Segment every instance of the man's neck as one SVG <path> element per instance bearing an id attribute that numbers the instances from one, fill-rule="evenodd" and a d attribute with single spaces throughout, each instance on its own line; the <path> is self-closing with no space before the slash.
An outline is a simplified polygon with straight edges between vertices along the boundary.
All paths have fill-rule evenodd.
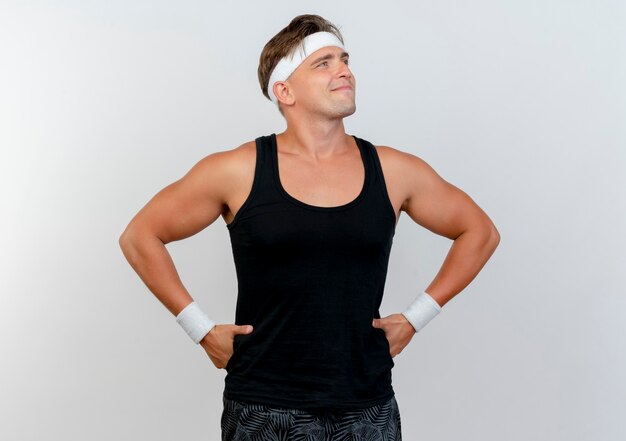
<path id="1" fill-rule="evenodd" d="M 339 153 L 345 152 L 345 150 L 350 148 L 350 137 L 346 134 L 342 118 L 334 121 L 327 121 L 323 123 L 302 121 L 298 123 L 291 122 L 283 133 L 277 135 L 277 142 L 282 146 L 281 150 L 308 157 L 314 160 L 323 158 L 327 158 Z"/>

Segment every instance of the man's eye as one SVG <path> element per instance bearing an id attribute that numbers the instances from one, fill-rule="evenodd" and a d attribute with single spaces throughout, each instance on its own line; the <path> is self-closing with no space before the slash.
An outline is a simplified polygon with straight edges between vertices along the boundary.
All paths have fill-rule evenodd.
<path id="1" fill-rule="evenodd" d="M 323 62 L 318 65 L 318 67 L 324 65 L 328 65 L 328 62 L 326 61 Z M 348 65 L 350 60 L 346 59 L 344 61 L 346 65 Z"/>

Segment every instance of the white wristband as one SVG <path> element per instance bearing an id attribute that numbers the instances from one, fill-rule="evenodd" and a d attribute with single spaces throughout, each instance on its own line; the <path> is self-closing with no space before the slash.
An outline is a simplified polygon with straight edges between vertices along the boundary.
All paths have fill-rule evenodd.
<path id="1" fill-rule="evenodd" d="M 417 333 L 421 329 L 437 315 L 441 312 L 442 308 L 429 294 L 424 291 L 418 295 L 413 303 L 402 313 L 411 324 Z"/>
<path id="2" fill-rule="evenodd" d="M 196 302 L 194 300 L 188 305 L 176 316 L 176 320 L 197 345 L 211 329 L 215 326 L 216 322 L 210 319 L 200 308 Z"/>

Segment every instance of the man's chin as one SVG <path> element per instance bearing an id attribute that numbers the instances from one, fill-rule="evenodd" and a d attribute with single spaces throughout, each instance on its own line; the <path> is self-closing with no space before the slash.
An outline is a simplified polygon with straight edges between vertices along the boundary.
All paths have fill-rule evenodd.
<path id="1" fill-rule="evenodd" d="M 356 111 L 356 106 L 352 106 L 349 111 L 348 110 L 344 116 L 345 117 L 347 117 L 355 113 Z"/>
<path id="2" fill-rule="evenodd" d="M 338 116 L 342 118 L 348 117 L 349 116 L 355 113 L 356 109 L 356 106 L 357 105 L 353 104 L 349 106 L 343 106 L 337 109 Z"/>

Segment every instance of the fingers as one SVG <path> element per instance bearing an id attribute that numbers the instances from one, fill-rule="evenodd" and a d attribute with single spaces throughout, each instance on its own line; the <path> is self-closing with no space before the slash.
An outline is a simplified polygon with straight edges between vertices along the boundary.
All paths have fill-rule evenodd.
<path id="1" fill-rule="evenodd" d="M 229 331 L 233 333 L 231 334 L 248 334 L 252 332 L 253 330 L 253 326 L 251 325 L 242 325 L 226 324 L 222 324 L 218 326 L 220 326 L 223 328 L 222 332 Z M 213 328 L 217 328 L 218 325 L 217 325 Z"/>
<path id="2" fill-rule="evenodd" d="M 240 334 L 249 334 L 254 330 L 252 325 L 233 325 L 222 325 L 227 326 L 226 331 L 230 331 L 230 334 L 223 334 L 220 345 L 221 345 L 221 349 L 212 356 L 208 354 L 217 368 L 225 369 L 229 361 L 233 354 L 233 344 L 234 336 Z"/>
<path id="3" fill-rule="evenodd" d="M 236 333 L 239 334 L 247 334 L 253 331 L 253 326 L 251 325 L 239 325 L 235 330 Z"/>

